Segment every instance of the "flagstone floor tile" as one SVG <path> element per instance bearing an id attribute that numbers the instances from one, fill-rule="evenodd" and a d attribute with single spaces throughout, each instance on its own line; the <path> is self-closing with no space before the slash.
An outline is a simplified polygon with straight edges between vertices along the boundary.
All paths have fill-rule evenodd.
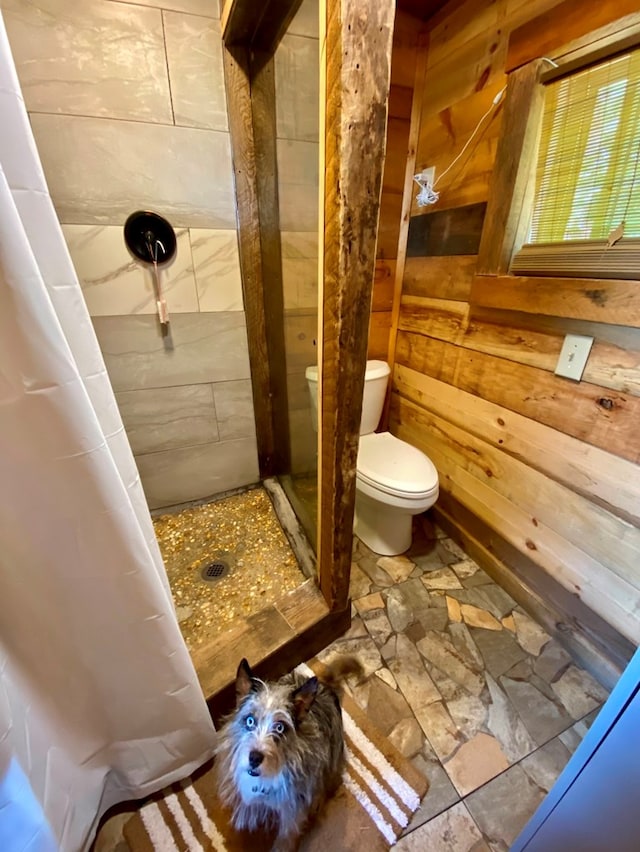
<path id="1" fill-rule="evenodd" d="M 460 801 L 460 797 L 443 767 L 434 754 L 429 760 L 421 754 L 413 758 L 413 763 L 416 767 L 429 781 L 429 789 L 419 808 L 414 814 L 404 833 L 407 834 L 422 825 Z"/>
<path id="2" fill-rule="evenodd" d="M 464 804 L 460 802 L 437 816 L 414 831 L 401 838 L 394 848 L 398 852 L 452 852 L 488 852 L 489 847 L 485 841 L 481 832 Z"/>
<path id="3" fill-rule="evenodd" d="M 591 718 L 606 699 L 606 692 L 499 586 L 466 553 L 436 527 L 424 521 L 416 527 L 412 548 L 403 557 L 376 557 L 361 541 L 353 548 L 359 594 L 351 593 L 360 632 L 339 640 L 323 652 L 325 659 L 349 649 L 360 657 L 368 674 L 351 692 L 356 701 L 406 756 L 429 777 L 431 787 L 397 849 L 476 849 L 506 850 L 581 740 Z"/>
<path id="4" fill-rule="evenodd" d="M 480 789 L 465 798 L 464 802 L 492 848 L 501 852 L 507 852 L 545 796 L 551 789 L 571 756 L 572 750 L 565 745 L 565 732 L 534 752 Z M 592 714 L 569 729 L 578 745 L 596 714 Z M 579 724 L 581 730 L 575 731 Z"/>

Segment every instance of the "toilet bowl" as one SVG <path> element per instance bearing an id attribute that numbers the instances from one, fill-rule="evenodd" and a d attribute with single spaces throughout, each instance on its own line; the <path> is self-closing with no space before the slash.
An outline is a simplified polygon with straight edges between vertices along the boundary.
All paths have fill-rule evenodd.
<path id="1" fill-rule="evenodd" d="M 373 551 L 382 555 L 396 555 L 404 552 L 410 547 L 412 538 L 412 517 L 427 510 L 435 503 L 439 493 L 438 475 L 435 467 L 428 457 L 418 449 L 387 432 L 366 434 L 360 437 L 356 478 L 356 498 L 354 528 L 356 535 Z"/>
<path id="2" fill-rule="evenodd" d="M 372 551 L 381 555 L 397 555 L 406 551 L 411 546 L 412 532 L 412 517 L 427 510 L 436 502 L 439 492 L 438 475 L 435 466 L 423 452 L 387 432 L 375 433 L 382 413 L 390 369 L 383 361 L 368 361 L 366 367 L 360 435 L 357 460 L 354 532 Z M 312 404 L 312 417 L 315 412 L 314 427 L 317 422 L 317 367 L 308 367 L 306 373 Z"/>

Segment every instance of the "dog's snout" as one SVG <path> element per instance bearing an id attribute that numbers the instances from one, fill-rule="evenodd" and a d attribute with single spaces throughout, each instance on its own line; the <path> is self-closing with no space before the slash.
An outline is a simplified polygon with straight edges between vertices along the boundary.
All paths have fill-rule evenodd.
<path id="1" fill-rule="evenodd" d="M 252 750 L 249 755 L 249 764 L 252 769 L 256 769 L 262 763 L 264 759 L 264 755 L 260 752 L 256 750 Z"/>

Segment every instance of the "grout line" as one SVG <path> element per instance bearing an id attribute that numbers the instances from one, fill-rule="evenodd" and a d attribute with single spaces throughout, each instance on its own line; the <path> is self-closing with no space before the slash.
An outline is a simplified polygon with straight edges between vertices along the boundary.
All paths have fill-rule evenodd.
<path id="1" fill-rule="evenodd" d="M 97 115 L 88 113 L 68 112 L 62 113 L 43 110 L 29 109 L 27 114 L 32 115 L 52 116 L 58 118 L 79 118 L 116 123 L 137 124 L 153 127 L 163 128 L 182 129 L 207 133 L 218 133 L 229 136 L 229 129 L 217 129 L 177 123 L 169 123 L 156 121 L 105 115 Z M 228 227 L 226 228 L 218 228 L 225 230 L 238 230 L 235 228 Z M 173 115 L 173 104 L 171 104 Z"/>
<path id="2" fill-rule="evenodd" d="M 213 15 L 210 16 L 187 11 L 179 10 L 162 5 L 160 0 L 156 5 L 152 5 L 144 3 L 135 2 L 135 0 L 110 0 L 108 1 L 128 6 L 134 6 L 143 9 L 156 9 L 159 11 L 165 11 L 172 12 L 179 15 L 184 15 L 190 17 L 199 17 L 208 20 L 214 20 L 220 23 L 220 17 Z"/>
<path id="3" fill-rule="evenodd" d="M 422 732 L 425 744 L 429 745 L 434 754 L 438 764 L 444 772 L 446 778 L 451 785 L 458 800 L 434 814 L 427 820 L 409 831 L 404 833 L 403 836 L 410 834 L 427 824 L 440 815 L 450 810 L 458 804 L 463 803 L 467 812 L 483 838 L 486 842 L 490 842 L 490 840 L 480 826 L 474 817 L 467 804 L 467 800 L 477 792 L 508 772 L 514 767 L 522 763 L 528 758 L 536 754 L 551 743 L 557 740 L 566 748 L 569 753 L 568 763 L 574 755 L 561 741 L 560 737 L 567 732 L 572 730 L 578 724 L 585 721 L 595 711 L 599 711 L 603 704 L 599 704 L 598 706 L 590 710 L 578 719 L 571 718 L 570 722 L 561 730 L 539 744 L 536 743 L 536 747 L 531 751 L 516 760 L 505 769 L 498 773 L 493 777 L 466 794 L 461 796 L 448 772 L 446 766 L 438 756 L 429 738 L 423 730 Z M 539 788 L 544 797 L 547 795 L 547 791 L 537 785 L 531 776 L 523 769 L 528 778 Z M 570 654 L 572 664 L 580 668 L 582 668 L 577 660 Z M 559 703 L 565 710 L 570 717 L 571 715 L 568 709 L 558 696 Z M 407 703 L 414 719 L 417 720 L 411 704 L 407 700 Z M 514 710 L 524 726 L 524 721 L 514 706 Z M 402 585 L 405 581 L 400 582 L 396 582 L 389 588 Z M 388 663 L 383 661 L 385 670 L 390 671 Z M 501 587 L 496 581 L 492 580 L 490 585 Z M 400 694 L 405 695 L 399 687 L 398 687 Z M 563 766 L 558 776 L 565 770 Z M 491 736 L 497 739 L 493 733 L 489 732 Z M 534 743 L 535 741 L 530 733 L 529 735 Z M 406 635 L 406 631 L 401 631 L 403 635 Z M 487 672 L 486 664 L 483 671 Z M 368 638 L 373 638 L 369 633 Z M 388 609 L 385 604 L 384 610 Z M 398 631 L 393 631 L 398 635 Z M 528 730 L 525 724 L 525 730 Z M 352 602 L 355 603 L 357 599 Z M 533 657 L 529 654 L 528 656 Z"/>
<path id="4" fill-rule="evenodd" d="M 169 64 L 168 50 L 166 36 L 165 11 L 161 9 L 160 12 L 161 17 L 162 37 L 163 41 L 165 65 L 167 76 L 167 80 L 169 96 L 169 100 L 173 124 L 176 127 L 175 109 L 174 108 L 172 87 L 171 82 L 171 76 Z"/>

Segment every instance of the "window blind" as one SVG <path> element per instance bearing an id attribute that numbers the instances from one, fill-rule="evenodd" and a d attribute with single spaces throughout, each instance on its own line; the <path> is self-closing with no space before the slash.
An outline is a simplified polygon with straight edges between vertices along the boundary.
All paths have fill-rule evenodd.
<path id="1" fill-rule="evenodd" d="M 527 242 L 513 259 L 511 271 L 518 274 L 551 274 L 596 277 L 640 278 L 640 48 L 551 83 L 545 87 L 545 100 L 536 174 L 535 199 Z"/>

